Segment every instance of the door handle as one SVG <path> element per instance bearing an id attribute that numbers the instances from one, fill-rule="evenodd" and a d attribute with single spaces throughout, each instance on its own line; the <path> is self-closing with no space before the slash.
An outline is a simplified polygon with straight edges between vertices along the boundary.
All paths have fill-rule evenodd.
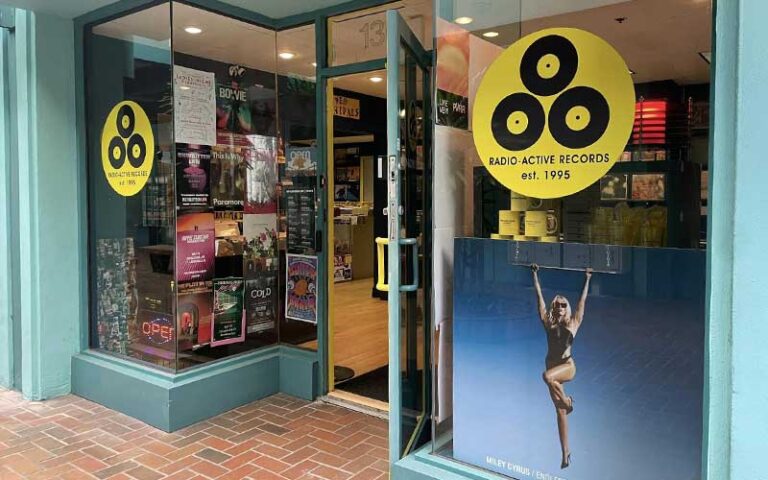
<path id="1" fill-rule="evenodd" d="M 386 282 L 385 261 L 384 262 L 385 252 L 385 248 L 389 242 L 388 238 L 378 237 L 374 239 L 377 247 L 377 263 L 378 269 L 377 282 L 375 287 L 378 291 L 389 292 L 389 286 Z"/>
<path id="2" fill-rule="evenodd" d="M 375 288 L 380 291 L 389 292 L 389 284 L 385 282 L 386 277 L 384 257 L 385 247 L 390 243 L 387 238 L 378 237 L 374 240 L 377 246 L 377 253 L 378 279 Z M 408 285 L 401 285 L 399 290 L 402 292 L 413 292 L 417 290 L 419 285 L 418 243 L 416 238 L 405 238 L 399 240 L 399 245 L 404 246 L 411 246 L 413 250 L 413 283 Z"/>
<path id="3" fill-rule="evenodd" d="M 398 243 L 402 246 L 410 245 L 412 249 L 413 267 L 413 283 L 408 285 L 400 285 L 400 292 L 413 292 L 417 290 L 419 285 L 419 273 L 418 250 L 418 243 L 416 238 L 402 238 Z"/>

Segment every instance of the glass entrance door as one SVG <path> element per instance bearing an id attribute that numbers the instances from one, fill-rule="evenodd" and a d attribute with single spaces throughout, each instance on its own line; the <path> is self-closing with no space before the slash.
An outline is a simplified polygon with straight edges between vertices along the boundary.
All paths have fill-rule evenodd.
<path id="1" fill-rule="evenodd" d="M 428 433 L 427 422 L 428 403 L 429 301 L 425 293 L 429 291 L 430 213 L 431 165 L 429 116 L 431 112 L 430 57 L 397 11 L 391 9 L 387 14 L 387 76 L 388 228 L 388 259 L 390 363 L 389 372 L 390 407 L 390 461 L 394 462 L 422 443 Z"/>

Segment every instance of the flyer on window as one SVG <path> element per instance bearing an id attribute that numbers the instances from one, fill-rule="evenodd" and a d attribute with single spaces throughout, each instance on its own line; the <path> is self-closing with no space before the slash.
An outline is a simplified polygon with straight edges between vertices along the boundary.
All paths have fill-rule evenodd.
<path id="1" fill-rule="evenodd" d="M 286 149 L 286 174 L 288 177 L 301 176 L 311 176 L 316 175 L 317 163 L 317 149 L 314 147 L 294 147 Z"/>
<path id="2" fill-rule="evenodd" d="M 261 333 L 274 330 L 276 326 L 278 295 L 277 297 L 278 280 L 276 271 L 262 271 L 254 278 L 246 280 L 245 293 L 246 325 L 246 334 L 252 334 Z"/>
<path id="3" fill-rule="evenodd" d="M 317 324 L 317 276 L 318 260 L 316 256 L 310 256 L 287 254 L 286 259 L 286 284 L 285 317 L 289 319 Z"/>
<path id="4" fill-rule="evenodd" d="M 210 174 L 211 148 L 207 146 L 186 144 L 176 144 L 176 178 L 177 208 L 181 211 L 208 210 L 210 206 Z"/>
<path id="5" fill-rule="evenodd" d="M 278 182 L 277 165 L 277 146 L 276 138 L 256 135 L 250 135 L 248 138 L 253 148 L 247 150 L 248 154 L 245 158 L 246 166 L 246 189 L 245 212 L 255 214 L 277 213 L 277 186 Z"/>
<path id="6" fill-rule="evenodd" d="M 278 269 L 278 247 L 277 214 L 244 214 L 244 235 L 245 239 L 244 258 L 244 277 L 253 278 L 263 271 L 273 271 Z"/>
<path id="7" fill-rule="evenodd" d="M 179 291 L 177 311 L 177 327 L 179 339 L 179 351 L 195 349 L 210 343 L 211 333 L 211 323 L 213 312 L 213 295 L 212 280 L 202 282 L 193 282 L 180 287 Z"/>
<path id="8" fill-rule="evenodd" d="M 211 168 L 211 188 L 212 204 L 215 210 L 242 211 L 244 206 L 245 188 L 245 172 L 247 161 L 253 154 L 251 147 L 237 146 L 217 145 L 212 149 Z"/>
<path id="9" fill-rule="evenodd" d="M 216 144 L 216 111 L 215 74 L 210 72 L 202 71 L 176 65 L 174 69 L 174 131 L 176 142 L 211 146 Z"/>
<path id="10" fill-rule="evenodd" d="M 212 280 L 214 273 L 214 215 L 210 213 L 192 213 L 179 216 L 177 220 L 177 241 L 176 272 L 177 280 L 180 285 L 189 282 Z"/>
<path id="11" fill-rule="evenodd" d="M 211 346 L 218 346 L 242 342 L 245 338 L 245 313 L 243 307 L 244 282 L 242 278 L 228 278 L 213 280 L 214 299 L 213 318 L 211 329 Z"/>

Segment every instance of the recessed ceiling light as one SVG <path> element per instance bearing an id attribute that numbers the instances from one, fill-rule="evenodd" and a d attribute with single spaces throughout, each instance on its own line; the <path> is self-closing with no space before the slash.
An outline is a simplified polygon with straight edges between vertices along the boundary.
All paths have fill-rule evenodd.
<path id="1" fill-rule="evenodd" d="M 458 17 L 454 20 L 456 24 L 464 25 L 469 24 L 473 22 L 473 18 L 465 16 L 460 16 L 462 17 Z"/>
<path id="2" fill-rule="evenodd" d="M 494 38 L 499 36 L 499 32 L 493 31 L 488 31 L 482 34 L 482 35 L 487 38 Z"/>
<path id="3" fill-rule="evenodd" d="M 317 67 L 317 63 L 316 62 L 312 62 L 311 64 L 313 67 Z"/>
<path id="4" fill-rule="evenodd" d="M 708 64 L 711 64 L 711 51 L 707 51 L 709 52 L 699 52 L 699 56 Z"/>
<path id="5" fill-rule="evenodd" d="M 289 60 L 295 57 L 295 54 L 291 52 L 281 52 L 277 55 L 281 58 L 287 60 Z"/>
<path id="6" fill-rule="evenodd" d="M 194 35 L 202 33 L 202 29 L 198 27 L 193 26 L 189 26 L 183 29 L 188 33 Z"/>
<path id="7" fill-rule="evenodd" d="M 370 81 L 374 83 L 379 83 L 383 81 L 383 78 L 379 76 L 373 76 L 369 78 Z"/>

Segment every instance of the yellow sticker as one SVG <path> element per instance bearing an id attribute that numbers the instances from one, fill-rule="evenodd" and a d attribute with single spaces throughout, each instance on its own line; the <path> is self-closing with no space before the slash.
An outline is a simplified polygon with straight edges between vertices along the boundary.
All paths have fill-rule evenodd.
<path id="1" fill-rule="evenodd" d="M 487 70 L 478 88 L 473 107 L 473 133 L 475 145 L 482 162 L 496 179 L 516 193 L 535 198 L 559 198 L 581 191 L 600 179 L 612 167 L 624 150 L 632 132 L 635 108 L 635 92 L 630 73 L 624 61 L 615 49 L 602 39 L 586 31 L 569 28 L 554 28 L 538 31 L 517 41 L 501 54 Z"/>
<path id="2" fill-rule="evenodd" d="M 155 153 L 155 142 L 150 122 L 146 113 L 137 103 L 130 101 L 123 101 L 114 106 L 107 117 L 102 130 L 101 141 L 101 156 L 103 169 L 109 185 L 119 194 L 123 196 L 132 196 L 141 191 L 147 182 L 152 170 Z"/>

